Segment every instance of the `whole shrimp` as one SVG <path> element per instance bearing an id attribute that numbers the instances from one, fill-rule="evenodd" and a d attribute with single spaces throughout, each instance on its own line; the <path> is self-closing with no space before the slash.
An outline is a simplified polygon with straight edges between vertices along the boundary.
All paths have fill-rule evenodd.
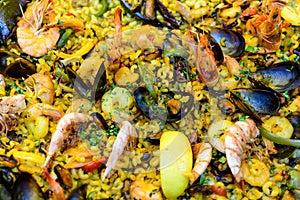
<path id="1" fill-rule="evenodd" d="M 115 141 L 112 148 L 112 151 L 108 159 L 106 166 L 107 167 L 102 178 L 103 181 L 106 177 L 112 170 L 116 165 L 118 159 L 123 152 L 126 146 L 129 142 L 131 137 L 137 138 L 137 136 L 136 129 L 132 126 L 130 122 L 126 121 L 121 122 L 121 126 L 119 132 Z"/>
<path id="2" fill-rule="evenodd" d="M 18 26 L 16 31 L 17 35 L 17 40 L 19 45 L 24 52 L 34 57 L 39 57 L 45 55 L 49 49 L 53 48 L 56 44 L 60 36 L 58 27 L 52 27 L 48 28 L 42 27 L 43 20 L 45 15 L 49 15 L 50 24 L 54 19 L 54 12 L 50 9 L 51 5 L 50 0 L 37 0 L 30 5 L 26 10 L 21 19 L 17 24 Z"/>
<path id="3" fill-rule="evenodd" d="M 246 28 L 250 33 L 258 36 L 260 40 L 261 45 L 266 48 L 266 52 L 271 51 L 276 51 L 280 46 L 281 40 L 282 26 L 282 22 L 280 12 L 280 7 L 277 5 L 271 6 L 271 12 L 267 15 L 257 15 L 252 18 L 252 19 L 248 20 L 246 24 Z"/>
<path id="4" fill-rule="evenodd" d="M 47 169 L 50 167 L 50 164 L 55 155 L 58 150 L 58 149 L 62 144 L 63 140 L 67 138 L 70 133 L 73 129 L 76 129 L 76 124 L 81 123 L 86 123 L 93 120 L 93 117 L 90 116 L 86 114 L 80 113 L 73 113 L 75 112 L 64 115 L 61 119 L 60 119 L 58 123 L 55 131 L 51 139 L 49 147 L 47 152 L 47 156 L 44 164 L 44 168 Z"/>
<path id="5" fill-rule="evenodd" d="M 43 102 L 41 103 L 51 104 L 53 103 L 55 94 L 54 84 L 53 84 L 51 76 L 47 74 L 40 73 L 36 73 L 28 77 L 25 81 L 25 86 L 27 86 L 29 88 L 33 88 L 37 97 Z"/>
<path id="6" fill-rule="evenodd" d="M 228 164 L 231 171 L 237 182 L 239 182 L 242 180 L 243 176 L 242 172 L 241 167 L 243 161 L 246 157 L 245 152 L 247 143 L 250 143 L 252 139 L 258 136 L 259 134 L 259 130 L 256 126 L 254 121 L 248 118 L 244 121 L 239 121 L 234 124 L 229 128 L 226 130 L 225 134 L 225 151 Z"/>
<path id="7" fill-rule="evenodd" d="M 216 85 L 219 80 L 219 74 L 218 70 L 212 49 L 209 46 L 208 36 L 206 35 L 200 35 L 199 44 L 198 42 L 197 51 L 197 55 L 196 68 L 201 79 L 208 87 L 212 87 Z"/>

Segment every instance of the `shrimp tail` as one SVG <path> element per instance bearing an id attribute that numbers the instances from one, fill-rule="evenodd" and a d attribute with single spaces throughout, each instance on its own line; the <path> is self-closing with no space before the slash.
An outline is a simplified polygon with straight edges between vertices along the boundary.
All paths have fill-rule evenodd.
<path id="1" fill-rule="evenodd" d="M 43 168 L 43 173 L 45 177 L 49 184 L 49 185 L 53 192 L 53 198 L 56 200 L 64 200 L 66 199 L 62 188 L 59 184 L 59 183 L 54 180 L 50 175 L 47 169 L 45 168 Z"/>
<path id="2" fill-rule="evenodd" d="M 195 145 L 194 145 L 193 149 L 196 159 L 194 166 L 192 170 L 192 176 L 189 176 L 190 182 L 191 184 L 196 180 L 204 173 L 210 162 L 212 157 L 212 146 L 208 143 L 199 143 Z"/>
<path id="3" fill-rule="evenodd" d="M 135 129 L 131 124 L 131 123 L 127 121 L 123 121 L 121 124 L 121 126 L 119 132 L 115 141 L 112 148 L 112 151 L 109 157 L 106 165 L 107 167 L 103 175 L 102 180 L 103 181 L 116 165 L 118 159 L 123 152 L 125 148 L 129 141 L 130 136 L 135 137 L 137 137 L 137 134 Z"/>

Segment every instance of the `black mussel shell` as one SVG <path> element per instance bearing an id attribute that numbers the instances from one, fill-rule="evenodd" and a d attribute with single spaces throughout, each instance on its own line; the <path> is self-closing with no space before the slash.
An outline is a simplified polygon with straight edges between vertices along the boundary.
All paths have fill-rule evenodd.
<path id="1" fill-rule="evenodd" d="M 190 111 L 193 104 L 193 97 L 191 94 L 184 92 L 172 92 L 170 91 L 166 93 L 162 93 L 167 97 L 168 100 L 173 99 L 175 94 L 180 94 L 184 96 L 190 96 L 189 101 L 181 105 L 181 107 L 178 113 L 174 114 L 171 113 L 167 108 L 159 107 L 155 102 L 155 100 L 150 100 L 151 96 L 146 88 L 142 87 L 139 87 L 134 93 L 135 99 L 138 107 L 148 118 L 153 119 L 157 119 L 161 120 L 165 122 L 173 122 L 178 121 L 187 115 L 188 112 Z M 152 101 L 153 102 L 152 104 L 148 103 Z"/>
<path id="2" fill-rule="evenodd" d="M 21 78 L 27 78 L 27 76 L 31 75 L 35 73 L 36 73 L 36 65 L 27 60 L 15 54 L 10 52 L 3 49 L 0 49 L 0 73 L 4 75 L 9 77 L 18 79 Z M 15 61 L 7 65 L 7 59 L 10 58 Z"/>
<path id="3" fill-rule="evenodd" d="M 280 62 L 263 69 L 261 69 L 251 74 L 251 77 L 256 80 L 260 81 L 264 84 L 273 89 L 279 92 L 282 92 L 291 90 L 296 88 L 300 86 L 300 65 L 297 63 L 290 61 L 286 61 L 288 62 Z"/>
<path id="4" fill-rule="evenodd" d="M 28 173 L 22 173 L 17 179 L 14 185 L 13 190 L 12 199 L 15 200 L 19 200 L 38 199 L 45 199 L 44 195 L 41 189 L 38 185 L 33 177 Z"/>
<path id="5" fill-rule="evenodd" d="M 214 54 L 215 60 L 221 63 L 224 62 L 224 57 L 223 53 L 224 51 L 220 45 L 215 39 L 216 38 L 214 38 L 210 36 L 209 38 L 209 42 L 212 47 L 212 50 Z"/>
<path id="6" fill-rule="evenodd" d="M 258 114 L 268 114 L 273 115 L 277 113 L 281 106 L 280 99 L 277 94 L 269 90 L 259 89 L 235 89 L 230 91 L 230 98 L 235 105 L 246 114 L 250 116 L 252 116 Z"/>
<path id="7" fill-rule="evenodd" d="M 107 123 L 103 117 L 99 112 L 94 112 L 90 114 L 91 117 L 92 115 L 92 117 L 100 122 L 100 127 L 105 130 L 108 130 L 109 128 L 109 127 Z"/>
<path id="8" fill-rule="evenodd" d="M 0 168 L 0 183 L 4 185 L 7 189 L 11 190 L 15 181 L 16 181 L 16 177 L 11 171 L 9 168 Z"/>
<path id="9" fill-rule="evenodd" d="M 300 139 L 300 112 L 294 112 L 290 114 L 285 117 L 289 120 L 292 125 L 294 129 L 294 131 L 292 137 L 296 139 Z"/>
<path id="10" fill-rule="evenodd" d="M 58 180 L 58 181 L 63 187 L 67 189 L 72 188 L 73 184 L 72 178 L 70 172 L 66 169 L 61 166 L 61 165 L 57 165 L 54 167 L 54 171 L 57 176 Z"/>
<path id="11" fill-rule="evenodd" d="M 11 198 L 12 198 L 10 193 L 4 185 L 0 183 L 0 199 L 3 200 L 11 200 Z"/>
<path id="12" fill-rule="evenodd" d="M 92 87 L 92 85 L 84 82 L 81 78 L 82 77 L 78 76 L 76 72 L 70 67 L 66 67 L 66 70 L 75 90 L 80 96 L 84 98 L 88 98 L 90 94 L 90 91 Z"/>
<path id="13" fill-rule="evenodd" d="M 21 9 L 25 10 L 26 0 L 3 0 L 1 1 L 0 2 L 0 43 L 4 43 L 10 36 L 12 34 L 13 30 L 17 23 L 18 18 L 17 17 L 22 15 L 22 11 Z"/>
<path id="14" fill-rule="evenodd" d="M 245 46 L 245 40 L 241 34 L 235 31 L 227 29 L 217 28 L 209 28 L 210 32 L 209 32 L 211 37 L 215 39 L 215 40 L 220 46 L 224 54 L 228 55 L 232 57 L 238 57 L 244 52 Z"/>
<path id="15" fill-rule="evenodd" d="M 91 97 L 92 100 L 96 100 L 96 101 L 102 97 L 106 90 L 107 86 L 107 82 L 106 69 L 104 63 L 105 62 L 103 62 L 100 67 L 96 75 L 94 82 L 92 86 Z"/>
<path id="16" fill-rule="evenodd" d="M 17 163 L 17 160 L 15 159 L 11 156 L 9 157 L 5 155 L 0 155 L 0 166 L 3 166 L 11 168 L 16 167 Z"/>
<path id="17" fill-rule="evenodd" d="M 84 200 L 86 199 L 87 189 L 87 185 L 81 185 L 80 187 L 72 191 L 68 198 L 66 199 L 69 200 Z"/>

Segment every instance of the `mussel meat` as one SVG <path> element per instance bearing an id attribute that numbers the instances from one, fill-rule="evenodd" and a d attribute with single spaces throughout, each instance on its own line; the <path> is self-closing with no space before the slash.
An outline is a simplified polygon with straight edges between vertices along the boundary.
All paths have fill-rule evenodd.
<path id="1" fill-rule="evenodd" d="M 25 10 L 26 0 L 3 0 L 1 1 L 0 2 L 0 28 L 1 26 L 0 35 L 0 43 L 4 43 L 10 36 L 12 33 L 15 26 L 17 22 L 17 17 L 22 15 L 22 11 L 21 9 Z"/>
<path id="2" fill-rule="evenodd" d="M 15 183 L 13 189 L 12 199 L 14 200 L 18 200 L 37 199 L 45 199 L 45 197 L 42 191 L 31 174 L 27 173 L 23 173 L 21 174 L 20 174 Z"/>
<path id="3" fill-rule="evenodd" d="M 217 28 L 209 28 L 209 33 L 211 37 L 215 39 L 218 44 L 219 44 L 224 54 L 225 54 L 232 57 L 238 57 L 244 52 L 245 46 L 245 40 L 243 36 L 239 33 L 235 31 L 229 29 Z"/>
<path id="4" fill-rule="evenodd" d="M 268 114 L 273 115 L 277 113 L 281 106 L 280 99 L 278 95 L 272 91 L 271 90 L 259 89 L 235 89 L 230 91 L 230 97 L 233 103 L 241 110 L 246 114 L 250 116 L 256 116 L 257 118 L 257 114 Z"/>
<path id="5" fill-rule="evenodd" d="M 26 78 L 26 77 L 35 73 L 36 73 L 36 67 L 34 64 L 27 60 L 15 54 L 10 52 L 3 49 L 0 49 L 0 73 L 4 75 L 9 77 L 18 79 L 23 77 Z M 9 59 L 15 61 L 9 64 L 7 62 L 8 58 Z"/>
<path id="6" fill-rule="evenodd" d="M 279 92 L 282 92 L 291 90 L 296 88 L 300 86 L 300 66 L 298 63 L 290 61 L 285 61 L 287 62 L 280 62 L 263 69 L 261 69 L 251 74 L 251 77 L 256 80 L 260 81 L 264 84 L 273 89 Z"/>
<path id="7" fill-rule="evenodd" d="M 165 122 L 174 122 L 179 120 L 186 116 L 191 109 L 191 108 L 193 104 L 193 97 L 191 94 L 184 92 L 172 92 L 170 91 L 166 93 L 162 93 L 163 98 L 166 103 L 171 101 L 175 99 L 174 98 L 175 94 L 180 94 L 183 96 L 189 96 L 189 101 L 185 103 L 179 103 L 178 101 L 178 112 L 173 112 L 171 108 L 169 106 L 163 107 L 158 105 L 157 100 L 156 101 L 153 97 L 153 100 L 149 92 L 146 88 L 142 87 L 139 87 L 134 93 L 135 98 L 137 105 L 142 112 L 148 117 L 151 119 L 157 119 L 161 120 Z"/>
<path id="8" fill-rule="evenodd" d="M 72 188 L 73 184 L 71 175 L 69 171 L 61 166 L 62 165 L 57 165 L 54 167 L 54 171 L 57 176 L 58 182 L 65 188 Z"/>

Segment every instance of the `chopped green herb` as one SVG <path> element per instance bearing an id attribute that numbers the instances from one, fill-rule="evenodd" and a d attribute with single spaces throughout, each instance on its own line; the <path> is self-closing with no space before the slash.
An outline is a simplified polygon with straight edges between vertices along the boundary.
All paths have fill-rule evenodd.
<path id="1" fill-rule="evenodd" d="M 248 118 L 250 117 L 246 115 L 243 116 L 240 116 L 239 119 L 239 121 L 244 121 Z"/>
<path id="2" fill-rule="evenodd" d="M 274 175 L 275 170 L 275 166 L 273 165 L 271 165 L 270 172 L 271 175 Z"/>
<path id="3" fill-rule="evenodd" d="M 227 160 L 225 156 L 222 156 L 218 161 L 222 163 L 222 164 L 226 163 Z"/>
<path id="4" fill-rule="evenodd" d="M 290 98 L 288 90 L 287 92 L 286 90 L 283 94 L 284 97 L 288 99 L 289 98 Z"/>
<path id="5" fill-rule="evenodd" d="M 205 180 L 206 174 L 207 173 L 203 173 L 200 177 L 199 182 L 200 185 L 203 185 Z"/>

